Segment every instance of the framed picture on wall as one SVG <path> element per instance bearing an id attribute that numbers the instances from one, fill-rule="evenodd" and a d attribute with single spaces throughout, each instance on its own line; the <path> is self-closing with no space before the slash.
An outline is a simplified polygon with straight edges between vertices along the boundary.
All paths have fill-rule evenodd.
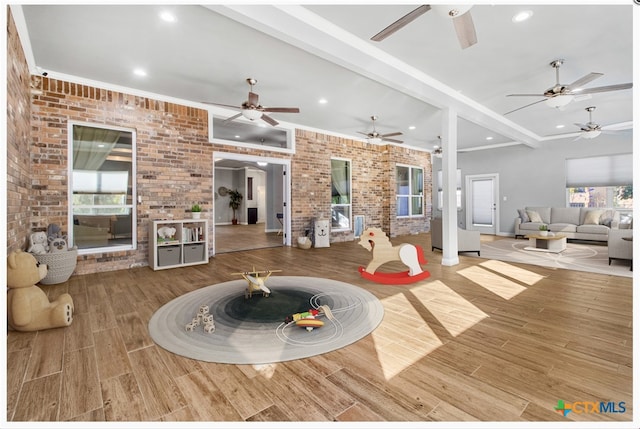
<path id="1" fill-rule="evenodd" d="M 365 228 L 365 216 L 363 215 L 357 215 L 355 216 L 354 217 L 354 236 L 355 238 L 359 238 L 362 234 Z"/>

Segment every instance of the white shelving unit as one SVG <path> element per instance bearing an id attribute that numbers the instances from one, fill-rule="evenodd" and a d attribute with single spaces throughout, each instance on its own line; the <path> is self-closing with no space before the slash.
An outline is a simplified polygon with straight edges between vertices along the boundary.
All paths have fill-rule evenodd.
<path id="1" fill-rule="evenodd" d="M 154 270 L 166 269 L 201 264 L 207 264 L 209 260 L 207 247 L 208 239 L 208 220 L 185 219 L 183 220 L 154 220 L 149 226 L 149 266 Z M 158 231 L 167 231 L 162 228 L 175 228 L 175 234 L 164 237 L 159 235 Z"/>

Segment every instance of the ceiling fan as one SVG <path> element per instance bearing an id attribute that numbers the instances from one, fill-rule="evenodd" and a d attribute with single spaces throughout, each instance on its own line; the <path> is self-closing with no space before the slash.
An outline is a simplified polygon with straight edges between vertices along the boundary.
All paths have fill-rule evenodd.
<path id="1" fill-rule="evenodd" d="M 367 136 L 369 143 L 375 144 L 379 144 L 383 141 L 398 143 L 403 143 L 403 141 L 389 138 L 390 137 L 398 136 L 403 134 L 400 132 L 396 132 L 385 134 L 381 134 L 377 132 L 375 126 L 375 122 L 378 118 L 374 114 L 371 118 L 373 126 L 373 131 L 368 133 L 364 132 L 357 132 L 360 134 Z"/>
<path id="2" fill-rule="evenodd" d="M 456 6 L 448 5 L 421 5 L 393 23 L 372 37 L 371 40 L 376 41 L 381 41 L 410 23 L 425 13 L 432 9 L 441 15 L 452 19 L 457 36 L 462 49 L 465 49 L 477 43 L 475 28 L 470 11 L 472 5 L 460 5 Z"/>
<path id="3" fill-rule="evenodd" d="M 623 131 L 623 129 L 613 129 L 617 125 L 611 125 L 603 127 L 596 123 L 592 119 L 592 113 L 596 108 L 595 106 L 591 106 L 584 109 L 589 113 L 589 121 L 585 124 L 575 123 L 574 125 L 578 126 L 582 132 L 574 141 L 582 138 L 585 139 L 592 139 L 598 137 L 602 133 L 610 134 L 611 133 L 615 133 L 619 131 Z"/>
<path id="4" fill-rule="evenodd" d="M 247 101 L 243 102 L 241 106 L 236 106 L 218 103 L 206 102 L 204 103 L 208 104 L 237 109 L 241 109 L 241 112 L 233 116 L 226 119 L 225 122 L 233 120 L 241 116 L 253 121 L 259 119 L 261 119 L 273 126 L 280 124 L 278 122 L 266 114 L 265 112 L 282 113 L 299 113 L 299 108 L 287 107 L 266 107 L 259 104 L 259 98 L 258 94 L 253 92 L 253 87 L 258 81 L 252 78 L 247 78 L 246 82 L 250 85 L 250 89 Z"/>
<path id="5" fill-rule="evenodd" d="M 581 88 L 586 84 L 604 75 L 603 74 L 594 72 L 588 74 L 568 85 L 560 83 L 559 73 L 560 67 L 564 61 L 563 59 L 556 59 L 549 64 L 556 70 L 556 84 L 541 94 L 508 94 L 507 97 L 520 96 L 546 97 L 542 99 L 510 111 L 504 114 L 509 114 L 533 105 L 544 102 L 551 107 L 562 108 L 574 100 L 576 96 L 581 95 L 620 90 L 627 89 L 632 87 L 632 83 L 619 84 L 590 88 Z"/>

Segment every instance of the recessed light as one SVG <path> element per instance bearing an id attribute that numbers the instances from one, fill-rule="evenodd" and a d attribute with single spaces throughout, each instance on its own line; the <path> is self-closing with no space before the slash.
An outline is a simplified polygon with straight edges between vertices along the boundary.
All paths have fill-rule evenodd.
<path id="1" fill-rule="evenodd" d="M 560 129 L 565 127 L 565 125 L 561 124 L 560 124 L 555 126 L 557 127 L 555 128 Z"/>
<path id="2" fill-rule="evenodd" d="M 137 69 L 134 69 L 133 73 L 138 76 L 143 76 L 141 77 L 147 76 L 147 72 L 143 69 L 139 68 L 135 68 Z"/>
<path id="3" fill-rule="evenodd" d="M 238 135 L 233 136 L 237 139 L 238 139 L 241 137 Z"/>
<path id="4" fill-rule="evenodd" d="M 517 14 L 512 17 L 512 22 L 517 23 L 525 21 L 529 19 L 533 14 L 534 13 L 530 10 L 527 10 L 519 12 Z"/>
<path id="5" fill-rule="evenodd" d="M 318 103 L 321 104 L 327 104 L 328 102 L 328 100 L 324 98 L 322 98 L 318 100 Z"/>
<path id="6" fill-rule="evenodd" d="M 486 140 L 493 140 L 493 137 L 492 136 L 488 136 L 487 138 L 486 136 Z"/>
<path id="7" fill-rule="evenodd" d="M 408 129 L 411 130 L 415 130 L 416 128 L 416 127 L 412 125 L 413 126 L 409 126 Z"/>
<path id="8" fill-rule="evenodd" d="M 163 21 L 168 22 L 174 22 L 176 21 L 176 17 L 171 13 L 167 11 L 164 11 L 160 13 L 160 17 Z"/>

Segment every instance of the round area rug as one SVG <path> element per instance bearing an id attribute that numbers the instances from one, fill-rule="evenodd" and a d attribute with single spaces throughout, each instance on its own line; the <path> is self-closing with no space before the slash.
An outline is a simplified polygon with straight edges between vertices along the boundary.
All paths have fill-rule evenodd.
<path id="1" fill-rule="evenodd" d="M 156 311 L 149 322 L 150 335 L 159 346 L 173 353 L 201 361 L 235 364 L 264 364 L 298 359 L 326 353 L 348 345 L 370 334 L 381 323 L 384 313 L 383 306 L 375 296 L 363 289 L 344 282 L 312 277 L 272 276 L 264 283 L 271 291 L 270 296 L 264 297 L 259 293 L 254 292 L 251 298 L 245 298 L 246 280 L 235 280 L 210 286 L 188 293 L 169 302 Z M 293 323 L 285 323 L 285 317 L 315 309 L 325 305 L 330 308 L 333 318 L 321 314 L 315 319 L 324 322 L 323 326 L 308 330 Z M 209 334 L 201 323 L 192 330 L 185 329 L 203 305 L 208 306 L 209 315 L 213 315 L 215 330 Z"/>

